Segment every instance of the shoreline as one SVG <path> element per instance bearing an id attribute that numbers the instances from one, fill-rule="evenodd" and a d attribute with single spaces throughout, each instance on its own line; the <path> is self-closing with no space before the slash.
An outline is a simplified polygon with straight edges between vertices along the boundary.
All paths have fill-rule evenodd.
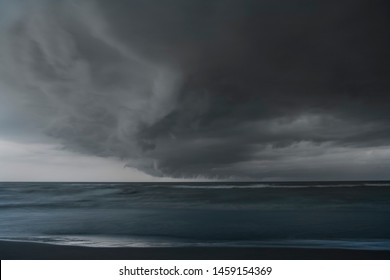
<path id="1" fill-rule="evenodd" d="M 367 250 L 345 249 L 323 249 L 301 248 L 290 248 L 250 247 L 246 248 L 238 247 L 161 247 L 139 248 L 106 248 L 86 247 L 57 245 L 29 242 L 7 241 L 0 241 L 0 259 L 5 260 L 175 260 L 179 259 L 184 260 L 232 260 L 237 259 L 289 260 L 386 260 L 390 259 L 390 250 Z"/>

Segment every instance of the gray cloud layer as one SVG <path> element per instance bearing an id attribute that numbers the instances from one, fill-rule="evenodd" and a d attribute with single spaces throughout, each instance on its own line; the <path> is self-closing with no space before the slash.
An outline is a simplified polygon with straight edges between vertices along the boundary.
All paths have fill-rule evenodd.
<path id="1" fill-rule="evenodd" d="M 24 105 L 15 105 L 15 109 L 21 109 L 48 134 L 59 139 L 68 149 L 101 156 L 112 156 L 125 160 L 128 165 L 154 175 L 184 177 L 203 175 L 213 177 L 312 179 L 323 178 L 385 178 L 390 161 L 390 118 L 389 67 L 390 63 L 389 4 L 385 1 L 373 1 L 243 0 L 183 1 L 179 0 L 55 1 L 3 1 L 1 5 L 0 73 L 4 87 L 3 93 L 23 101 Z"/>

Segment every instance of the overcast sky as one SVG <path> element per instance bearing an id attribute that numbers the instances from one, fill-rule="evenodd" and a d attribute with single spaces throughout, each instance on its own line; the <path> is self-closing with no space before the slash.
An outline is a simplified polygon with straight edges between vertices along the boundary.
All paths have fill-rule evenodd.
<path id="1" fill-rule="evenodd" d="M 0 0 L 0 181 L 48 180 L 53 181 L 139 181 L 181 179 L 269 180 L 377 180 L 390 179 L 390 5 L 388 1 L 370 0 L 120 0 L 113 1 L 96 0 Z"/>

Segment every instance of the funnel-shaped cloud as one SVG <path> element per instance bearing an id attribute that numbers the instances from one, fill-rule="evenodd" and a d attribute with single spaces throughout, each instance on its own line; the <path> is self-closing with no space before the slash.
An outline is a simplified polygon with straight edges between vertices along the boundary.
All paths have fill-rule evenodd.
<path id="1" fill-rule="evenodd" d="M 388 155 L 390 141 L 389 47 L 387 3 L 383 1 L 310 1 L 306 0 L 254 1 L 202 1 L 158 0 L 146 1 L 129 0 L 107 1 L 46 0 L 20 1 L 2 0 L 1 4 L 0 39 L 0 74 L 3 98 L 17 100 L 13 108 L 49 135 L 58 139 L 68 149 L 82 153 L 122 159 L 130 166 L 156 176 L 192 177 L 200 175 L 213 177 L 310 179 L 323 178 L 351 178 L 358 172 L 368 178 L 384 178 L 383 167 L 390 163 L 390 156 L 368 156 L 368 153 Z"/>

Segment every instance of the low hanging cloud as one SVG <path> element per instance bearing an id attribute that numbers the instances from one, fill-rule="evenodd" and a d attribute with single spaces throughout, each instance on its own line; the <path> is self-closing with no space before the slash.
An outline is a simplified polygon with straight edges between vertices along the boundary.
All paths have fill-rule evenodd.
<path id="1" fill-rule="evenodd" d="M 0 5 L 0 71 L 1 93 L 20 118 L 33 123 L 46 134 L 58 140 L 67 149 L 81 153 L 121 159 L 129 166 L 155 176 L 170 176 L 184 178 L 200 176 L 223 178 L 259 179 L 352 178 L 357 170 L 367 178 L 386 178 L 385 168 L 390 162 L 390 111 L 389 54 L 390 40 L 388 35 L 389 19 L 385 11 L 389 8 L 386 1 L 313 1 L 303 0 L 255 1 L 199 0 L 139 1 L 135 0 L 97 1 L 1 0 Z M 372 158 L 371 154 L 385 156 Z"/>

